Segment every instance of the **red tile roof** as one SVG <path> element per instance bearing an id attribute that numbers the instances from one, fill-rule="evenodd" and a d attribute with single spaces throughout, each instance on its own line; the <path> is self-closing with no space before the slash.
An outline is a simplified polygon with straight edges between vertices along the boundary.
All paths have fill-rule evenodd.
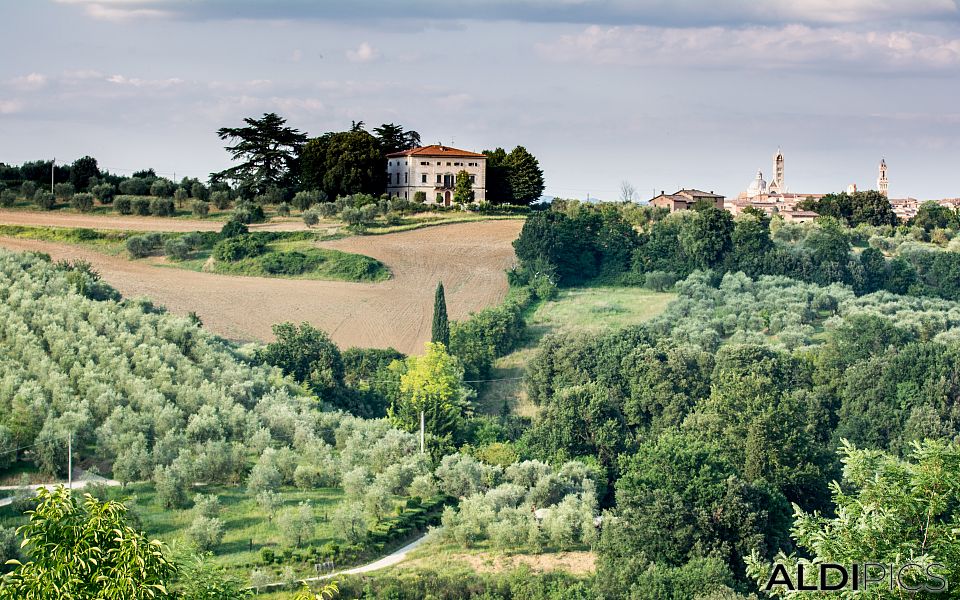
<path id="1" fill-rule="evenodd" d="M 434 157 L 449 157 L 472 158 L 486 158 L 485 155 L 449 147 L 440 145 L 430 145 L 428 146 L 415 148 L 399 152 L 388 154 L 388 158 L 411 156 Z"/>

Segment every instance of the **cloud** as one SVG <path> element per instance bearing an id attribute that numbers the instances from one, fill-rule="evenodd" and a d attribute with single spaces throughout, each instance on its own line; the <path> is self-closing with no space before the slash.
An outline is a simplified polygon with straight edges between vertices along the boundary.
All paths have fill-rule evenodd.
<path id="1" fill-rule="evenodd" d="M 77 5 L 82 6 L 87 15 L 95 19 L 116 22 L 123 22 L 133 20 L 149 18 L 150 19 L 171 17 L 177 14 L 166 8 L 159 8 L 163 6 L 173 6 L 176 2 L 167 2 L 160 0 L 55 0 L 59 3 Z"/>
<path id="2" fill-rule="evenodd" d="M 110 20 L 165 16 L 203 20 L 274 19 L 358 20 L 370 25 L 373 21 L 392 22 L 398 19 L 422 21 L 474 20 L 489 21 L 505 20 L 527 22 L 623 25 L 700 26 L 715 24 L 772 24 L 790 22 L 810 24 L 860 23 L 890 20 L 956 20 L 960 15 L 957 0 L 727 0 L 720 2 L 713 0 L 490 0 L 469 3 L 444 0 L 326 0 L 319 2 L 292 0 L 58 0 L 57 2 L 82 5 L 91 17 Z"/>
<path id="3" fill-rule="evenodd" d="M 808 66 L 824 70 L 858 70 L 868 72 L 905 72 L 951 70 L 960 68 L 960 39 L 908 31 L 860 32 L 828 27 L 812 27 L 804 25 L 788 25 L 779 27 L 754 26 L 731 29 L 720 27 L 689 28 L 625 27 L 591 26 L 576 34 L 562 36 L 553 42 L 538 44 L 537 49 L 541 57 L 554 61 L 608 65 L 751 69 L 800 68 Z"/>
<path id="4" fill-rule="evenodd" d="M 12 79 L 9 83 L 16 89 L 29 91 L 43 88 L 47 83 L 47 78 L 45 75 L 38 73 L 30 73 L 30 74 Z"/>
<path id="5" fill-rule="evenodd" d="M 361 63 L 365 63 L 375 61 L 379 56 L 379 52 L 367 42 L 363 42 L 355 49 L 347 50 L 346 55 L 347 59 L 352 62 Z"/>
<path id="6" fill-rule="evenodd" d="M 5 115 L 17 113 L 22 110 L 24 105 L 21 101 L 15 100 L 4 100 L 0 99 L 0 115 Z"/>
<path id="7" fill-rule="evenodd" d="M 122 75 L 113 75 L 105 79 L 110 83 L 125 86 L 131 86 L 137 88 L 143 88 L 162 89 L 180 85 L 186 82 L 180 78 L 154 79 L 128 78 Z"/>

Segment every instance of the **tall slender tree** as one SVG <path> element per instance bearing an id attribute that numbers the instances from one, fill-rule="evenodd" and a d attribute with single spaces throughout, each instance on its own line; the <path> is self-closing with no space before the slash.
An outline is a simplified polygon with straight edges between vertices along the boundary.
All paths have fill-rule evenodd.
<path id="1" fill-rule="evenodd" d="M 445 348 L 449 348 L 449 339 L 450 333 L 445 298 L 444 288 L 442 282 L 439 282 L 436 291 L 433 318 L 431 342 L 435 343 L 439 343 L 443 344 Z"/>

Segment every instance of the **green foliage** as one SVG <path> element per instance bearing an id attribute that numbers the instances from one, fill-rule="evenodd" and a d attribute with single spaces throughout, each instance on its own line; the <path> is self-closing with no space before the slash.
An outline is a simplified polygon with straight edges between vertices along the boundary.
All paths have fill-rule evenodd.
<path id="1" fill-rule="evenodd" d="M 458 204 L 468 204 L 474 201 L 473 182 L 471 181 L 470 174 L 465 170 L 461 170 L 456 175 L 454 191 L 454 202 Z"/>
<path id="2" fill-rule="evenodd" d="M 897 217 L 893 212 L 889 201 L 885 196 L 874 190 L 856 192 L 849 194 L 842 192 L 838 194 L 828 194 L 819 199 L 806 199 L 797 205 L 804 210 L 812 210 L 822 216 L 838 219 L 850 226 L 855 226 L 861 223 L 878 226 L 883 225 L 896 225 Z"/>
<path id="3" fill-rule="evenodd" d="M 378 139 L 361 128 L 349 131 L 330 133 L 311 139 L 304 145 L 299 157 L 301 173 L 301 183 L 304 188 L 321 190 L 330 198 L 359 193 L 378 195 L 384 190 L 385 184 L 383 156 Z"/>
<path id="4" fill-rule="evenodd" d="M 76 191 L 74 187 L 71 183 L 58 183 L 54 185 L 54 194 L 58 200 L 64 200 L 68 201 L 72 198 Z"/>
<path id="5" fill-rule="evenodd" d="M 173 216 L 175 213 L 174 201 L 167 198 L 155 198 L 150 201 L 150 214 L 156 216 Z"/>
<path id="6" fill-rule="evenodd" d="M 224 524 L 219 518 L 207 516 L 200 514 L 195 517 L 186 533 L 188 538 L 199 552 L 205 552 L 213 549 L 222 542 L 224 535 Z"/>
<path id="7" fill-rule="evenodd" d="M 796 565 L 801 562 L 827 562 L 847 565 L 857 563 L 901 564 L 907 560 L 925 567 L 937 562 L 947 567 L 936 572 L 946 578 L 947 589 L 955 590 L 960 583 L 957 572 L 950 567 L 960 562 L 960 531 L 957 527 L 960 502 L 960 447 L 955 443 L 927 440 L 912 443 L 908 459 L 903 460 L 880 451 L 859 449 L 844 441 L 840 451 L 843 466 L 843 482 L 831 485 L 834 506 L 833 517 L 808 513 L 795 506 L 795 520 L 791 532 L 800 552 L 778 555 L 775 560 L 787 566 L 788 573 L 796 573 Z M 772 569 L 769 558 L 755 553 L 747 559 L 749 575 L 761 586 L 765 585 Z M 918 586 L 925 578 L 914 569 L 903 573 L 909 585 Z M 938 586 L 941 582 L 929 581 L 930 585 Z M 780 589 L 774 595 L 783 595 Z"/>
<path id="8" fill-rule="evenodd" d="M 150 195 L 157 197 L 161 197 L 165 198 L 174 196 L 174 192 L 177 188 L 173 182 L 165 178 L 158 178 L 150 185 Z"/>
<path id="9" fill-rule="evenodd" d="M 119 214 L 124 215 L 132 214 L 133 210 L 132 201 L 132 197 L 123 195 L 125 196 L 117 196 L 113 204 L 114 208 Z"/>
<path id="10" fill-rule="evenodd" d="M 46 210 L 52 210 L 56 204 L 56 198 L 54 194 L 42 189 L 38 189 L 33 196 L 34 203 L 40 208 Z"/>
<path id="11" fill-rule="evenodd" d="M 5 189 L 0 192 L 0 207 L 10 207 L 14 205 L 16 201 L 17 195 L 14 191 Z"/>
<path id="12" fill-rule="evenodd" d="M 26 562 L 20 564 L 0 583 L 0 599 L 37 600 L 59 597 L 86 599 L 101 598 L 148 599 L 172 597 L 167 588 L 167 582 L 176 573 L 176 567 L 165 554 L 165 550 L 159 541 L 148 541 L 145 536 L 128 525 L 127 511 L 123 505 L 115 502 L 101 502 L 87 494 L 80 500 L 62 486 L 51 492 L 44 489 L 37 490 L 38 505 L 31 515 L 30 522 L 17 531 L 25 540 L 28 556 Z"/>
<path id="13" fill-rule="evenodd" d="M 271 186 L 281 188 L 288 188 L 294 174 L 293 170 L 298 152 L 307 140 L 307 136 L 295 129 L 286 126 L 286 120 L 274 113 L 266 113 L 260 118 L 244 118 L 245 126 L 232 128 L 226 127 L 218 129 L 217 134 L 221 140 L 231 142 L 225 148 L 235 161 L 241 161 L 239 164 L 218 173 L 211 174 L 211 182 L 232 181 L 251 195 L 263 193 Z"/>
<path id="14" fill-rule="evenodd" d="M 231 262 L 237 261 L 246 258 L 260 255 L 265 251 L 266 245 L 260 237 L 250 234 L 243 234 L 230 237 L 226 237 L 215 245 L 211 255 L 217 260 Z"/>
<path id="15" fill-rule="evenodd" d="M 194 200 L 191 206 L 191 210 L 193 215 L 201 218 L 205 218 L 209 212 L 209 203 L 201 200 Z"/>
<path id="16" fill-rule="evenodd" d="M 144 196 L 149 194 L 152 183 L 152 180 L 147 178 L 134 176 L 120 182 L 118 187 L 121 194 L 136 196 Z"/>
<path id="17" fill-rule="evenodd" d="M 505 163 L 507 167 L 507 180 L 510 191 L 510 204 L 517 204 L 528 205 L 539 200 L 545 187 L 542 170 L 537 159 L 522 146 L 517 146 L 506 156 Z"/>
<path id="18" fill-rule="evenodd" d="M 431 342 L 441 344 L 446 348 L 450 348 L 450 330 L 447 313 L 444 290 L 442 282 L 439 282 L 436 289 L 435 296 L 435 301 L 433 309 L 433 318 L 432 325 Z"/>
<path id="19" fill-rule="evenodd" d="M 319 396 L 332 400 L 343 386 L 344 368 L 342 358 L 339 350 L 326 333 L 305 322 L 298 327 L 292 323 L 275 324 L 272 329 L 276 340 L 257 352 L 257 359 L 263 363 L 279 367 L 297 381 L 307 384 Z"/>
<path id="20" fill-rule="evenodd" d="M 134 197 L 131 201 L 131 207 L 132 213 L 141 216 L 147 216 L 151 214 L 151 208 L 152 204 L 150 198 L 138 197 Z"/>
<path id="21" fill-rule="evenodd" d="M 184 260 L 188 258 L 191 252 L 191 247 L 187 241 L 182 237 L 170 238 L 165 241 L 164 246 L 164 253 L 166 256 L 175 260 Z"/>
<path id="22" fill-rule="evenodd" d="M 113 184 L 107 183 L 103 183 L 90 188 L 90 192 L 95 196 L 97 200 L 103 204 L 112 204 L 116 194 L 116 189 Z"/>
<path id="23" fill-rule="evenodd" d="M 133 236 L 127 239 L 125 245 L 128 252 L 133 258 L 142 258 L 150 255 L 156 250 L 159 240 L 153 236 L 147 235 L 142 235 L 138 236 Z"/>
<path id="24" fill-rule="evenodd" d="M 222 210 L 229 208 L 231 201 L 231 196 L 229 191 L 225 190 L 219 190 L 211 192 L 210 196 L 210 201 L 217 209 Z"/>
<path id="25" fill-rule="evenodd" d="M 89 156 L 84 156 L 74 161 L 70 167 L 70 181 L 76 190 L 82 192 L 90 191 L 90 182 L 92 178 L 101 178 L 101 173 L 99 169 L 97 160 Z"/>
<path id="26" fill-rule="evenodd" d="M 77 193 L 79 194 L 74 194 L 70 200 L 71 207 L 81 212 L 88 212 L 93 208 L 94 202 L 94 198 L 92 194 L 88 193 Z"/>
<path id="27" fill-rule="evenodd" d="M 239 221 L 232 219 L 225 223 L 221 230 L 220 235 L 223 239 L 236 237 L 245 235 L 249 233 L 247 225 Z"/>

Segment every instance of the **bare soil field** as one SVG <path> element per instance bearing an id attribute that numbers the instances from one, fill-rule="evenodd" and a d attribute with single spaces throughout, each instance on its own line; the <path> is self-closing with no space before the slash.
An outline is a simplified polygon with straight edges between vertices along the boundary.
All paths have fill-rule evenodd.
<path id="1" fill-rule="evenodd" d="M 324 247 L 362 254 L 381 260 L 392 271 L 393 279 L 380 283 L 358 283 L 237 277 L 176 269 L 110 256 L 79 246 L 24 239 L 0 238 L 0 246 L 17 251 L 39 251 L 49 253 L 55 259 L 83 259 L 92 263 L 105 279 L 126 297 L 145 296 L 179 315 L 195 311 L 208 329 L 227 338 L 243 341 L 272 339 L 271 325 L 285 321 L 308 322 L 328 332 L 339 346 L 392 347 L 404 352 L 418 352 L 430 336 L 434 292 L 438 280 L 444 283 L 450 318 L 463 319 L 471 313 L 503 301 L 507 291 L 505 271 L 515 260 L 512 244 L 524 222 L 516 220 L 498 220 L 435 226 L 401 233 L 353 237 L 319 244 Z M 26 224 L 43 225 L 34 218 Z M 198 221 L 187 221 L 193 229 Z M 99 224 L 101 217 L 90 217 Z"/>

